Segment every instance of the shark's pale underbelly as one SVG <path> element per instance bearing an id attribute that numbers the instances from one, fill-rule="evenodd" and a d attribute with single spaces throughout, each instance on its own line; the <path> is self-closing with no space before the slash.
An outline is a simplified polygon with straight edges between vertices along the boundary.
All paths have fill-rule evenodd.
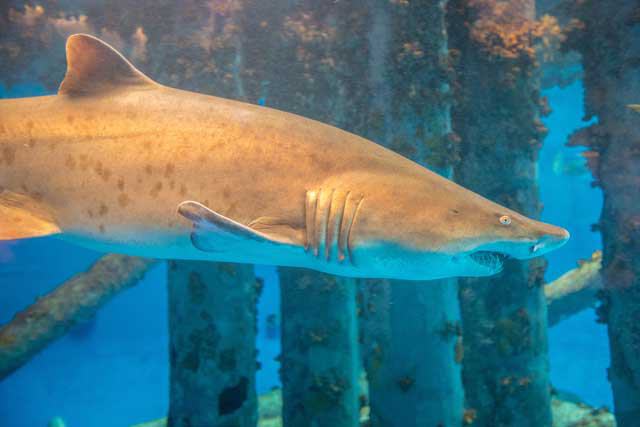
<path id="1" fill-rule="evenodd" d="M 227 262 L 251 264 L 273 265 L 294 267 L 309 268 L 338 275 L 367 277 L 367 272 L 358 270 L 354 265 L 326 261 L 301 248 L 278 249 L 247 245 L 243 245 L 236 247 L 221 247 L 219 251 L 211 252 L 203 252 L 192 245 L 190 233 L 174 234 L 137 234 L 133 232 L 112 236 L 106 236 L 102 239 L 98 239 L 94 236 L 70 233 L 64 233 L 57 236 L 62 240 L 104 253 L 118 253 L 135 256 L 171 260 L 185 260 Z"/>

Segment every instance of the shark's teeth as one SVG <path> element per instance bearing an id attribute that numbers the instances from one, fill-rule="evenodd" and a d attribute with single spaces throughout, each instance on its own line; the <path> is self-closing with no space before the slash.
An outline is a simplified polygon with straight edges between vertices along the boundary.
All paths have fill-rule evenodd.
<path id="1" fill-rule="evenodd" d="M 537 251 L 543 247 L 543 244 L 539 243 L 537 243 L 531 247 L 531 252 L 532 254 L 537 252 Z"/>
<path id="2" fill-rule="evenodd" d="M 509 257 L 506 255 L 498 252 L 486 251 L 479 251 L 471 254 L 470 253 L 470 257 L 473 261 L 490 270 L 495 274 L 500 272 L 503 268 L 503 263 Z"/>

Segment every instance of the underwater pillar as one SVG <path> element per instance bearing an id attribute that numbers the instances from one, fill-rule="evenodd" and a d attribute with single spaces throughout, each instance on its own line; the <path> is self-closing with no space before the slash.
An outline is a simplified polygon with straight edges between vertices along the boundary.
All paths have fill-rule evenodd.
<path id="1" fill-rule="evenodd" d="M 326 426 L 339 427 L 359 427 L 360 413 L 358 396 L 360 371 L 356 314 L 356 279 L 346 279 L 307 270 L 279 268 L 281 285 L 282 337 L 281 371 L 283 407 L 282 417 L 284 427 Z"/>
<path id="2" fill-rule="evenodd" d="M 251 76 L 245 80 L 247 101 L 292 112 L 361 134 L 367 111 L 365 101 L 369 99 L 365 77 L 368 69 L 367 40 L 369 2 L 364 0 L 343 1 L 325 0 L 278 0 L 270 2 L 251 0 L 245 4 L 242 23 L 247 30 L 242 35 L 244 50 L 244 73 Z M 283 410 L 283 426 L 290 427 L 328 426 L 335 427 L 355 427 L 360 425 L 360 363 L 357 322 L 355 280 L 342 278 L 303 269 L 279 268 L 281 296 L 282 342 L 280 378 L 282 382 Z"/>
<path id="3" fill-rule="evenodd" d="M 399 427 L 422 426 L 435 426 L 458 427 L 462 425 L 463 409 L 463 396 L 461 380 L 462 341 L 456 283 L 454 279 L 430 282 L 368 281 L 362 285 L 369 288 L 363 292 L 368 319 L 363 322 L 371 336 L 365 339 L 367 351 L 365 359 L 369 387 L 370 419 L 371 426 Z"/>
<path id="4" fill-rule="evenodd" d="M 172 427 L 219 427 L 223 426 L 246 427 L 257 426 L 257 404 L 255 388 L 256 356 L 255 342 L 256 334 L 256 302 L 258 291 L 252 266 L 221 263 L 182 261 L 170 261 L 168 271 L 170 346 L 170 406 L 167 426 Z"/>
<path id="5" fill-rule="evenodd" d="M 535 11 L 534 0 L 507 2 L 464 0 L 450 0 L 449 5 L 449 40 L 452 58 L 457 73 L 456 98 L 452 115 L 454 131 L 459 135 L 459 160 L 454 171 L 455 181 L 490 199 L 533 218 L 539 217 L 541 209 L 537 180 L 537 157 L 545 131 L 540 119 L 541 102 L 534 51 L 531 43 L 530 30 Z M 460 279 L 460 294 L 464 345 L 463 376 L 466 402 L 465 421 L 476 427 L 551 427 L 547 347 L 547 315 L 543 289 L 544 259 L 535 259 L 525 262 L 508 259 L 501 274 L 486 278 Z"/>
<path id="6" fill-rule="evenodd" d="M 366 280 L 361 283 L 361 324 L 364 362 L 369 386 L 370 422 L 372 427 L 462 426 L 464 403 L 461 373 L 462 343 L 459 306 L 457 295 L 457 280 L 452 280 L 416 281 Z M 370 124 L 366 136 L 409 158 L 445 176 L 450 176 L 455 152 L 451 130 L 450 110 L 451 106 L 450 77 L 445 20 L 446 1 L 423 1 L 399 2 L 377 1 L 372 8 L 371 28 L 369 38 L 371 55 L 369 76 L 373 92 L 369 116 Z"/>
<path id="7" fill-rule="evenodd" d="M 603 189 L 604 203 L 600 221 L 593 227 L 602 231 L 603 247 L 602 272 L 604 291 L 600 293 L 601 305 L 598 309 L 599 320 L 608 324 L 611 365 L 608 371 L 614 398 L 615 416 L 618 427 L 638 426 L 640 422 L 640 143 L 640 72 L 640 9 L 637 0 L 617 0 L 608 2 L 587 1 L 576 3 L 575 16 L 580 23 L 569 36 L 568 45 L 582 54 L 585 91 L 585 120 L 597 119 L 598 123 L 580 131 L 572 137 L 572 144 L 588 146 L 585 156 L 594 175 L 595 184 Z"/>

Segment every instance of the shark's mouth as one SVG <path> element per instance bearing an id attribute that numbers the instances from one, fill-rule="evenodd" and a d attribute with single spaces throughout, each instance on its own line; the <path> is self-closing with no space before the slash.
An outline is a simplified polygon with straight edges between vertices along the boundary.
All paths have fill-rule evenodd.
<path id="1" fill-rule="evenodd" d="M 478 251 L 470 254 L 469 256 L 474 262 L 487 269 L 491 271 L 495 274 L 501 271 L 503 267 L 504 261 L 510 257 L 503 253 L 491 251 Z"/>

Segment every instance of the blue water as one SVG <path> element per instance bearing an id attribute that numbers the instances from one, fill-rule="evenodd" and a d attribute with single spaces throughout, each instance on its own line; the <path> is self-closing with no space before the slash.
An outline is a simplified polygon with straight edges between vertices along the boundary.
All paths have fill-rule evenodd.
<path id="1" fill-rule="evenodd" d="M 564 226 L 571 234 L 571 238 L 565 246 L 548 257 L 547 280 L 552 280 L 576 265 L 576 260 L 590 257 L 593 251 L 602 247 L 600 233 L 592 232 L 590 226 L 598 221 L 602 205 L 602 194 L 600 190 L 591 186 L 591 175 L 558 175 L 553 173 L 552 162 L 560 149 L 570 158 L 584 149 L 565 146 L 568 136 L 576 129 L 587 125 L 583 120 L 583 88 L 579 82 L 563 89 L 556 88 L 544 91 L 554 112 L 543 120 L 549 131 L 540 154 L 540 178 L 541 196 L 544 207 L 541 219 Z M 549 355 L 552 385 L 558 389 L 574 392 L 591 405 L 612 407 L 612 398 L 609 384 L 606 378 L 606 370 L 610 364 L 606 326 L 596 323 L 594 310 L 587 310 L 549 329 Z"/>
<path id="2" fill-rule="evenodd" d="M 159 265 L 150 272 L 138 286 L 118 296 L 101 311 L 95 321 L 54 343 L 17 372 L 0 384 L 0 426 L 23 427 L 45 426 L 53 416 L 62 416 L 70 427 L 100 427 L 125 426 L 165 416 L 168 403 L 168 370 L 167 301 L 164 265 Z M 555 175 L 552 169 L 553 160 L 560 150 L 570 155 L 580 149 L 564 147 L 567 136 L 582 125 L 582 88 L 579 83 L 566 88 L 546 91 L 554 112 L 544 120 L 550 131 L 540 157 L 540 176 L 541 194 L 544 205 L 543 219 L 567 227 L 572 235 L 572 241 L 549 257 L 548 281 L 574 266 L 577 258 L 586 258 L 601 246 L 599 235 L 589 230 L 599 215 L 603 198 L 599 190 L 591 188 L 589 176 Z M 0 324 L 10 320 L 13 314 L 76 273 L 84 270 L 101 255 L 51 238 L 17 242 L 0 247 L 0 261 L 5 272 L 0 283 Z M 609 364 L 606 331 L 603 326 L 595 323 L 593 310 L 589 310 L 549 330 L 549 341 L 552 384 L 557 388 L 576 393 L 592 405 L 611 405 L 611 396 L 605 370 Z M 263 392 L 278 384 L 276 357 L 279 353 L 279 341 L 266 337 L 266 316 L 278 312 L 279 297 L 275 268 L 257 266 L 257 274 L 265 279 L 265 287 L 259 306 L 259 359 L 262 366 L 257 379 L 258 392 Z M 13 97 L 43 94 L 42 88 L 35 86 L 21 86 L 0 95 Z"/>

